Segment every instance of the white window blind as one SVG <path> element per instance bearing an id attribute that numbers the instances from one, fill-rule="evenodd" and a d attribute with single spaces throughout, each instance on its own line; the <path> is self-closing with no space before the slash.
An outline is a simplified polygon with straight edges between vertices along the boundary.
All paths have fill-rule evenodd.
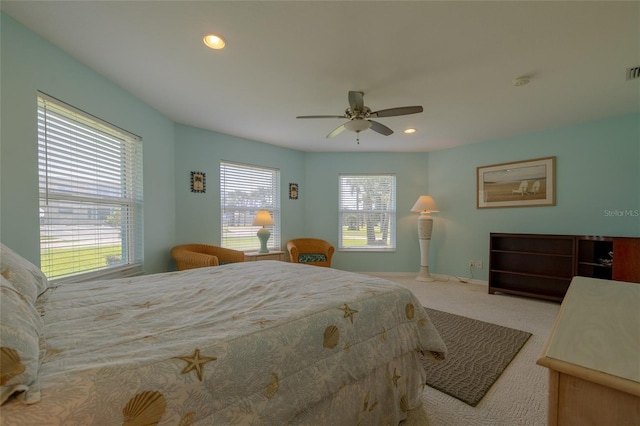
<path id="1" fill-rule="evenodd" d="M 386 174 L 378 175 L 339 175 L 339 250 L 348 251 L 394 251 L 396 247 L 395 239 L 396 229 L 396 179 L 395 175 Z"/>
<path id="2" fill-rule="evenodd" d="M 143 251 L 142 246 L 142 145 L 140 138 L 46 95 L 38 94 L 38 143 L 41 268 L 48 278 L 76 281 L 103 275 L 123 276 L 141 271 Z"/>
<path id="3" fill-rule="evenodd" d="M 281 243 L 280 220 L 280 173 L 278 169 L 222 161 L 220 167 L 221 221 L 221 246 L 228 248 L 245 251 L 254 251 L 260 249 L 260 243 L 257 237 L 257 232 L 261 227 L 252 225 L 254 219 L 258 210 L 266 210 L 270 212 L 274 222 L 274 226 L 267 226 L 271 234 L 268 244 L 268 249 L 280 250 Z"/>

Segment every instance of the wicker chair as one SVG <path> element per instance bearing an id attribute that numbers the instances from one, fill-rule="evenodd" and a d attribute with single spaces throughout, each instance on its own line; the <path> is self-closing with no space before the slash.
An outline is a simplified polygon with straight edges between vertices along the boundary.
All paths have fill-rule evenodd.
<path id="1" fill-rule="evenodd" d="M 290 257 L 290 261 L 294 263 L 301 263 L 318 266 L 330 267 L 332 258 L 335 248 L 328 242 L 322 239 L 310 238 L 300 238 L 288 241 L 287 247 Z"/>
<path id="2" fill-rule="evenodd" d="M 202 267 L 215 266 L 227 263 L 243 262 L 245 257 L 244 252 L 210 245 L 200 244 L 186 244 L 176 246 L 171 249 L 171 254 L 175 261 L 178 270 L 183 270 Z"/>

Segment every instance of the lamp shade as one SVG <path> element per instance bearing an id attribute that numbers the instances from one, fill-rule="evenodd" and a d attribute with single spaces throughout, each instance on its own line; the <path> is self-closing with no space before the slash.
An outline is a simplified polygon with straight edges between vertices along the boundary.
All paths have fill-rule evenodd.
<path id="1" fill-rule="evenodd" d="M 432 197 L 428 195 L 421 195 L 418 199 L 410 211 L 415 212 L 424 212 L 428 213 L 433 212 L 438 212 L 439 210 Z"/>
<path id="2" fill-rule="evenodd" d="M 258 225 L 263 226 L 274 225 L 274 222 L 268 210 L 259 210 L 256 215 L 253 221 L 253 225 Z"/>

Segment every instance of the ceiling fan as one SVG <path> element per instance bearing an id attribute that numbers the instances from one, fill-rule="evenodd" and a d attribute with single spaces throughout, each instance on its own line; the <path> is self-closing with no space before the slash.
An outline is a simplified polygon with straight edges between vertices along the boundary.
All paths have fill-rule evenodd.
<path id="1" fill-rule="evenodd" d="M 359 142 L 359 132 L 369 129 L 386 136 L 390 135 L 394 132 L 390 128 L 370 118 L 378 118 L 405 115 L 423 112 L 423 106 L 413 106 L 399 107 L 374 111 L 364 105 L 364 93 L 359 91 L 349 91 L 348 96 L 349 106 L 345 111 L 344 115 L 319 115 L 299 116 L 295 117 L 299 119 L 316 118 L 338 118 L 349 120 L 335 129 L 325 137 L 332 138 L 336 136 L 346 129 L 358 134 L 358 144 Z"/>

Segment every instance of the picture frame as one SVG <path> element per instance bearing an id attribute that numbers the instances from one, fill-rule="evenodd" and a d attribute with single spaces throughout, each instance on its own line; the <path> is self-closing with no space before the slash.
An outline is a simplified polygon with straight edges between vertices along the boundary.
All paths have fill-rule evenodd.
<path id="1" fill-rule="evenodd" d="M 206 193 L 206 176 L 204 172 L 192 171 L 190 180 L 191 188 L 191 192 L 198 193 Z"/>
<path id="2" fill-rule="evenodd" d="M 477 185 L 476 190 L 476 205 L 477 209 L 490 208 L 552 206 L 556 205 L 555 176 L 555 169 L 556 157 L 541 158 L 477 167 L 476 174 Z"/>
<path id="3" fill-rule="evenodd" d="M 298 198 L 299 188 L 297 183 L 290 183 L 289 186 L 289 199 L 293 200 L 297 200 Z"/>

